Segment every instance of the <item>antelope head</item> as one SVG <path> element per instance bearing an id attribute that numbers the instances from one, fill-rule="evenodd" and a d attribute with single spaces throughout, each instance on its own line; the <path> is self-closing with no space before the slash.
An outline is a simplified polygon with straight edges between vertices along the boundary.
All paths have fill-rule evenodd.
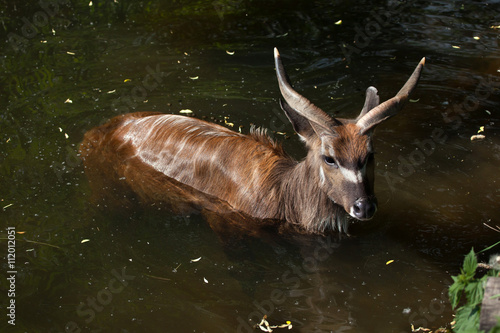
<path id="1" fill-rule="evenodd" d="M 372 141 L 372 135 L 375 127 L 382 122 L 396 114 L 403 106 L 416 86 L 425 61 L 425 57 L 420 61 L 413 73 L 401 90 L 394 97 L 380 104 L 376 88 L 372 87 L 367 88 L 365 103 L 357 119 L 337 119 L 330 116 L 294 90 L 289 82 L 277 49 L 275 49 L 275 66 L 280 90 L 283 97 L 281 107 L 292 124 L 296 132 L 309 149 L 306 159 L 309 180 L 317 180 L 319 191 L 323 191 L 331 201 L 344 208 L 349 215 L 358 220 L 368 220 L 373 217 L 377 209 L 377 201 L 373 190 L 374 172 L 374 163 Z"/>

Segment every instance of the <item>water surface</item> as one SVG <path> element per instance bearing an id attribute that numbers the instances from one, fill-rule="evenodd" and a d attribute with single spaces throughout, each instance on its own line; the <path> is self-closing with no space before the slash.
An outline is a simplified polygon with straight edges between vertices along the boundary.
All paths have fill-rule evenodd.
<path id="1" fill-rule="evenodd" d="M 500 145 L 499 136 L 500 79 L 499 8 L 497 1 L 390 2 L 270 1 L 134 1 L 61 3 L 56 6 L 4 3 L 2 11 L 1 84 L 0 187 L 2 227 L 16 227 L 16 327 L 1 319 L 2 330 L 25 332 L 99 331 L 106 332 L 248 332 L 250 325 L 266 313 L 273 324 L 291 321 L 296 332 L 410 332 L 410 325 L 436 327 L 447 325 L 453 316 L 445 293 L 469 248 L 481 249 L 496 242 L 499 236 L 483 224 L 498 225 Z M 375 136 L 379 209 L 373 221 L 352 225 L 351 236 L 332 234 L 323 236 L 273 235 L 263 238 L 246 237 L 230 240 L 220 238 L 200 215 L 181 216 L 153 210 L 141 211 L 122 217 L 94 207 L 89 200 L 91 194 L 76 150 L 85 132 L 114 116 L 133 111 L 157 111 L 176 114 L 183 109 L 194 110 L 194 116 L 224 123 L 224 118 L 246 133 L 252 124 L 264 127 L 297 159 L 303 158 L 305 150 L 279 109 L 272 50 L 277 45 L 296 89 L 333 116 L 355 117 L 363 106 L 365 88 L 376 85 L 383 100 L 394 96 L 423 55 L 428 59 L 417 91 L 401 114 L 378 127 Z M 484 127 L 484 141 L 469 140 Z M 1 262 L 4 275 L 8 270 L 6 259 Z M 3 309 L 7 304 L 6 291 L 1 298 Z"/>

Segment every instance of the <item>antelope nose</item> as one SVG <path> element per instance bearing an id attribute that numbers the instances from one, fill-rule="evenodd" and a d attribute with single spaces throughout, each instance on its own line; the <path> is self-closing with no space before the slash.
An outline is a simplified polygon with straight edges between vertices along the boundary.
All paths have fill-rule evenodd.
<path id="1" fill-rule="evenodd" d="M 360 220 L 367 220 L 372 218 L 375 213 L 377 209 L 377 206 L 375 201 L 371 200 L 368 198 L 359 198 L 354 204 L 351 209 L 351 215 L 356 218 Z"/>

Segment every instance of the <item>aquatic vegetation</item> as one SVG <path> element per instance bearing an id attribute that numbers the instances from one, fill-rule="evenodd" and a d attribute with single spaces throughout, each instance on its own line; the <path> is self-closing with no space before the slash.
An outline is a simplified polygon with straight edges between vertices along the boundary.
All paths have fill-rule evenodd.
<path id="1" fill-rule="evenodd" d="M 458 333 L 463 332 L 484 332 L 479 330 L 481 307 L 484 295 L 486 282 L 487 278 L 491 276 L 498 276 L 499 272 L 496 268 L 491 266 L 478 264 L 476 254 L 472 248 L 464 260 L 460 275 L 452 276 L 454 282 L 449 289 L 449 295 L 452 308 L 456 310 L 455 323 L 453 327 L 453 331 Z M 476 271 L 479 267 L 490 268 L 482 277 L 477 277 Z M 500 332 L 500 322 L 490 331 L 491 332 Z M 462 295 L 465 295 L 465 299 L 463 299 Z"/>

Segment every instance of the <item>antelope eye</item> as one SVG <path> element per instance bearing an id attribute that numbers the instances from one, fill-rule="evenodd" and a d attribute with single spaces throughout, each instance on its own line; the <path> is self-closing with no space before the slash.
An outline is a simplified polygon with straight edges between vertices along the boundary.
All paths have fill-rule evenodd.
<path id="1" fill-rule="evenodd" d="M 326 164 L 330 166 L 332 166 L 338 168 L 338 166 L 333 158 L 329 156 L 323 156 L 323 158 Z"/>

